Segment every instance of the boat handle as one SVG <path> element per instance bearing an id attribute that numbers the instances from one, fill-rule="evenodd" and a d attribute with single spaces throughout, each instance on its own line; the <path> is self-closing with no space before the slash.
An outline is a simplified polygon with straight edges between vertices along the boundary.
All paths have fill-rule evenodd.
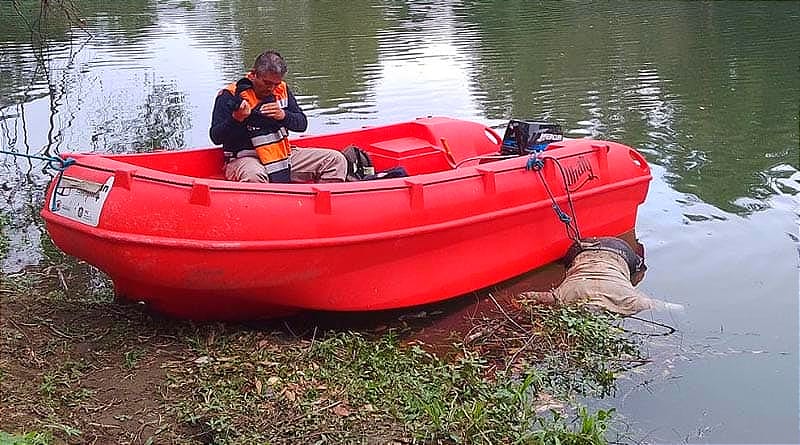
<path id="1" fill-rule="evenodd" d="M 495 144 L 499 146 L 501 145 L 502 141 L 502 139 L 499 134 L 492 129 L 493 128 L 485 127 L 484 132 L 488 139 Z"/>
<path id="2" fill-rule="evenodd" d="M 643 170 L 648 170 L 649 166 L 645 158 L 637 151 L 633 149 L 629 149 L 629 154 L 634 164 Z"/>

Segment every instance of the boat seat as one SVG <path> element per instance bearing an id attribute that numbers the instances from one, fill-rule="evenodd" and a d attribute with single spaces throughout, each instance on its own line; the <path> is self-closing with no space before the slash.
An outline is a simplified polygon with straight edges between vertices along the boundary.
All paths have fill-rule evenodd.
<path id="1" fill-rule="evenodd" d="M 401 138 L 391 139 L 371 144 L 372 148 L 383 154 L 392 155 L 399 158 L 399 157 L 428 152 L 435 150 L 429 141 L 415 137 L 403 137 Z"/>
<path id="2" fill-rule="evenodd" d="M 428 173 L 450 169 L 443 149 L 433 145 L 430 141 L 416 137 L 402 137 L 373 143 L 365 150 L 369 152 L 377 170 L 381 170 L 399 166 L 404 167 L 410 175 Z"/>

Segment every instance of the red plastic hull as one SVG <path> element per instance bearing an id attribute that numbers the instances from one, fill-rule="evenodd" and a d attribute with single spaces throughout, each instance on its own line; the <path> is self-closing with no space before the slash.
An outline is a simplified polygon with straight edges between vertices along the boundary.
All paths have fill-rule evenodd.
<path id="1" fill-rule="evenodd" d="M 403 164 L 413 175 L 407 178 L 340 184 L 241 184 L 216 179 L 222 167 L 222 153 L 216 148 L 132 155 L 70 155 L 78 161 L 64 176 L 100 184 L 114 176 L 96 227 L 51 211 L 52 183 L 42 214 L 54 243 L 65 252 L 96 266 L 110 275 L 119 296 L 148 303 L 155 310 L 191 319 L 250 319 L 272 317 L 303 309 L 358 311 L 407 307 L 455 297 L 505 280 L 561 258 L 570 243 L 563 223 L 555 216 L 545 182 L 563 209 L 568 210 L 562 177 L 567 179 L 582 236 L 618 235 L 634 228 L 638 206 L 646 197 L 650 176 L 648 165 L 635 150 L 617 143 L 586 140 L 569 141 L 549 147 L 545 155 L 557 159 L 566 172 L 564 177 L 554 161 L 546 159 L 542 175 L 526 169 L 527 156 L 485 163 L 468 162 L 458 168 L 449 168 L 440 139 L 445 138 L 456 161 L 497 151 L 498 135 L 478 124 L 443 118 L 429 118 L 407 123 L 297 139 L 299 145 L 341 148 L 352 142 L 372 152 L 379 169 Z"/>

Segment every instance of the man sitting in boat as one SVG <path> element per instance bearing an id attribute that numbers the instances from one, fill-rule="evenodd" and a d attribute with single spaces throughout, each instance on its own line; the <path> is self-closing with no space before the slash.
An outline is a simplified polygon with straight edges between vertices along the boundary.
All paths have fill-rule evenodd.
<path id="1" fill-rule="evenodd" d="M 666 310 L 682 310 L 682 305 L 663 302 L 649 297 L 634 287 L 643 279 L 646 269 L 643 258 L 636 254 L 624 240 L 614 237 L 585 238 L 569 249 L 564 259 L 567 266 L 565 277 L 560 285 L 548 292 L 524 292 L 517 298 L 547 304 L 582 304 L 627 316 L 647 309 Z"/>
<path id="2" fill-rule="evenodd" d="M 300 148 L 289 146 L 288 131 L 303 132 L 307 127 L 307 119 L 283 78 L 287 71 L 287 66 L 281 55 L 272 49 L 257 56 L 251 71 L 238 81 L 229 85 L 218 93 L 213 110 L 210 137 L 214 143 L 223 145 L 227 160 L 224 171 L 227 180 L 247 182 L 344 182 L 347 171 L 347 160 L 338 150 L 319 148 Z"/>

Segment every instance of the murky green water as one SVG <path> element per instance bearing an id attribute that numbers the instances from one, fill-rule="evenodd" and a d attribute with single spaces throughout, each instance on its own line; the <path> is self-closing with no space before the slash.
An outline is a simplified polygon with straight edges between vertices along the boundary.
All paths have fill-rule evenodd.
<path id="1" fill-rule="evenodd" d="M 667 315 L 680 334 L 652 343 L 654 364 L 624 380 L 616 398 L 596 403 L 617 407 L 635 439 L 647 442 L 796 442 L 798 433 L 798 244 L 800 56 L 800 2 L 589 2 L 279 1 L 186 1 L 75 1 L 81 24 L 51 16 L 47 45 L 39 45 L 10 2 L 0 4 L 0 136 L 3 150 L 42 155 L 71 151 L 123 152 L 208 145 L 210 111 L 217 90 L 240 75 L 262 49 L 277 47 L 290 62 L 289 81 L 310 118 L 310 132 L 318 133 L 432 115 L 445 115 L 502 125 L 509 117 L 547 119 L 561 123 L 573 137 L 589 136 L 616 140 L 639 148 L 652 164 L 655 177 L 637 223 L 637 234 L 646 251 L 650 270 L 641 287 L 652 295 L 686 305 L 685 313 Z M 11 272 L 40 261 L 43 231 L 37 213 L 49 175 L 41 163 L 5 156 L 0 159 L 0 213 L 10 221 L 3 234 L 9 241 L 1 269 Z M 24 1 L 21 14 L 31 23 L 38 2 Z"/>

